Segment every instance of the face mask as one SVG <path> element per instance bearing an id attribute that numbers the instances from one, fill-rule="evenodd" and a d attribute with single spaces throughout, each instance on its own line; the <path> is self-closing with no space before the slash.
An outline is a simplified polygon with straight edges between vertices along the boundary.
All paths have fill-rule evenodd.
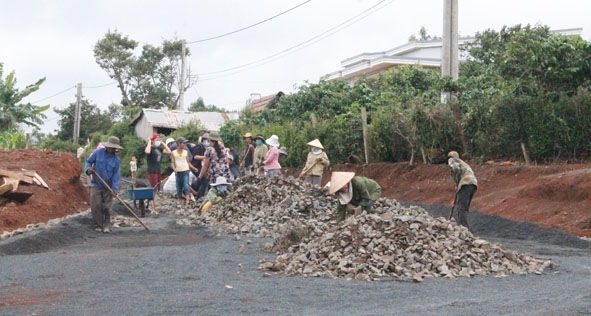
<path id="1" fill-rule="evenodd" d="M 227 186 L 228 185 L 218 185 L 217 188 L 218 193 L 224 197 L 228 195 L 229 193 Z"/>
<path id="2" fill-rule="evenodd" d="M 258 146 L 262 145 L 263 141 L 262 143 L 262 140 L 256 140 L 256 145 Z"/>
<path id="3" fill-rule="evenodd" d="M 210 146 L 210 142 L 209 141 L 205 141 L 204 144 L 205 147 L 209 147 Z"/>
<path id="4" fill-rule="evenodd" d="M 318 148 L 312 148 L 312 153 L 314 154 L 318 154 L 322 153 L 322 149 Z"/>
<path id="5" fill-rule="evenodd" d="M 161 143 L 161 141 L 157 141 L 153 144 L 157 147 L 160 147 Z"/>

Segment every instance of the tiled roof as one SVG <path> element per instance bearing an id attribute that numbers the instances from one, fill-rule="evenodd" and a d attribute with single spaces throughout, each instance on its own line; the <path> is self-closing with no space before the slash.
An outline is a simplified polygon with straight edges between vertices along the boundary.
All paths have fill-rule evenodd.
<path id="1" fill-rule="evenodd" d="M 280 97 L 284 95 L 284 93 L 280 91 L 281 92 L 279 92 L 275 94 L 266 96 L 256 100 L 251 101 L 250 109 L 251 109 L 256 112 L 260 112 L 267 108 L 269 108 L 273 107 Z"/>

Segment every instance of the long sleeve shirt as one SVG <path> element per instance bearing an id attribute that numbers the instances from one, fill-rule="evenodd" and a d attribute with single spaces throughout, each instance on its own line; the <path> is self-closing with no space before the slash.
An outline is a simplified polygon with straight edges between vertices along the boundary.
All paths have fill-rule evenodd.
<path id="1" fill-rule="evenodd" d="M 305 174 L 310 175 L 322 176 L 325 170 L 329 165 L 329 160 L 327 155 L 323 150 L 320 154 L 316 154 L 309 152 L 307 157 L 306 164 L 303 170 L 310 170 Z M 316 163 L 316 162 L 319 157 L 321 161 Z M 311 170 L 308 169 L 312 166 Z"/>
<path id="2" fill-rule="evenodd" d="M 462 160 L 458 158 L 449 158 L 448 163 L 451 172 L 451 176 L 458 190 L 461 186 L 471 184 L 477 186 L 477 180 L 470 166 Z"/>
<path id="3" fill-rule="evenodd" d="M 264 165 L 264 170 L 268 170 L 281 169 L 281 167 L 278 160 L 279 158 L 279 153 L 277 147 L 271 146 L 267 153 L 266 158 L 263 163 Z"/>
<path id="4" fill-rule="evenodd" d="M 95 171 L 111 188 L 117 195 L 119 189 L 120 177 L 120 158 L 115 154 L 107 154 L 106 148 L 98 148 L 86 160 L 84 168 L 85 174 L 89 168 L 93 167 Z M 92 176 L 91 187 L 106 190 L 107 190 L 97 176 Z"/>
<path id="5" fill-rule="evenodd" d="M 351 180 L 352 188 L 352 197 L 349 203 L 354 206 L 362 206 L 365 210 L 369 204 L 373 201 L 377 200 L 381 196 L 382 190 L 378 183 L 371 179 L 364 177 L 360 176 L 356 176 Z M 345 209 L 346 205 L 338 203 L 337 210 Z"/>
<path id="6" fill-rule="evenodd" d="M 269 150 L 267 146 L 268 145 L 262 144 L 258 146 L 257 146 L 254 151 L 254 162 L 253 164 L 255 168 L 257 168 L 262 167 L 268 151 Z"/>

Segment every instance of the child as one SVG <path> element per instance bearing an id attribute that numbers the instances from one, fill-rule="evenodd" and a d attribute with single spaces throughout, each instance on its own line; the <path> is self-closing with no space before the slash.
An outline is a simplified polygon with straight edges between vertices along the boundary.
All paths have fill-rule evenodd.
<path id="1" fill-rule="evenodd" d="M 137 165 L 137 161 L 135 156 L 132 156 L 131 158 L 130 165 L 131 173 L 131 177 L 134 178 L 136 177 Z"/>

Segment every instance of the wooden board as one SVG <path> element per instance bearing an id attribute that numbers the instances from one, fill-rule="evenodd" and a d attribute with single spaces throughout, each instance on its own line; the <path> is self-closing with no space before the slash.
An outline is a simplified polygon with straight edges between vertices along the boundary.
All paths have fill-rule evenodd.
<path id="1" fill-rule="evenodd" d="M 0 175 L 5 176 L 11 178 L 17 179 L 21 181 L 32 185 L 33 181 L 32 177 L 30 177 L 22 173 L 17 171 L 13 171 L 2 169 L 0 169 Z"/>
<path id="2" fill-rule="evenodd" d="M 16 191 L 18 190 L 20 181 L 17 179 L 9 178 L 5 177 L 4 179 L 4 183 L 7 184 L 11 184 L 12 186 L 12 190 L 10 191 Z"/>
<path id="3" fill-rule="evenodd" d="M 13 190 L 13 185 L 10 183 L 6 183 L 0 186 L 0 196 L 5 194 L 6 193 Z"/>
<path id="4" fill-rule="evenodd" d="M 36 172 L 35 170 L 30 170 L 21 168 L 21 172 L 19 172 L 25 175 L 31 177 L 35 177 L 33 176 L 37 173 Z"/>
<path id="5" fill-rule="evenodd" d="M 46 188 L 47 189 L 49 189 L 48 185 L 46 183 L 41 177 L 40 175 L 35 172 L 33 178 L 34 182 Z"/>

